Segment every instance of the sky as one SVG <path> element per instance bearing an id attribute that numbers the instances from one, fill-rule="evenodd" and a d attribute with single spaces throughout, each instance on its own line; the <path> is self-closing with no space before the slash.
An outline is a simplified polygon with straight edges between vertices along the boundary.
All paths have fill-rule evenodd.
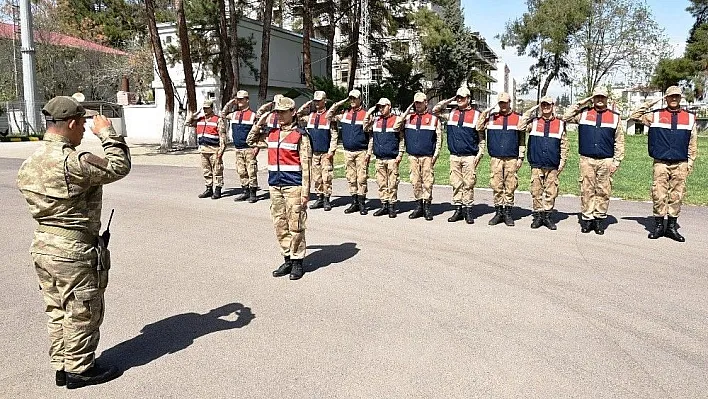
<path id="1" fill-rule="evenodd" d="M 508 49 L 502 50 L 499 40 L 494 37 L 503 32 L 506 22 L 520 17 L 527 9 L 525 0 L 462 0 L 466 24 L 474 31 L 478 31 L 487 41 L 490 46 L 500 58 L 508 64 L 512 77 L 516 79 L 517 85 L 524 80 L 533 61 L 530 57 L 517 56 L 515 49 Z M 664 30 L 674 50 L 674 55 L 679 56 L 683 53 L 688 32 L 694 21 L 691 15 L 685 10 L 689 4 L 689 0 L 645 0 L 653 12 L 654 17 L 657 22 Z M 549 89 L 549 95 L 556 97 L 564 93 L 569 92 L 569 88 L 563 87 L 557 83 L 553 83 Z M 536 98 L 534 92 L 530 97 Z"/>

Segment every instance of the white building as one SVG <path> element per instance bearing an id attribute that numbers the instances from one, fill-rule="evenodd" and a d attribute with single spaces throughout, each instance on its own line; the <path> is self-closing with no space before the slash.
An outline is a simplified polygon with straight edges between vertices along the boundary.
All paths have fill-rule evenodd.
<path id="1" fill-rule="evenodd" d="M 491 74 L 495 81 L 491 83 L 491 87 L 492 95 L 495 96 L 503 92 L 505 92 L 509 94 L 511 98 L 511 105 L 519 111 L 517 104 L 516 82 L 512 75 L 508 64 L 505 61 L 501 60 L 496 63 L 496 69 Z"/>

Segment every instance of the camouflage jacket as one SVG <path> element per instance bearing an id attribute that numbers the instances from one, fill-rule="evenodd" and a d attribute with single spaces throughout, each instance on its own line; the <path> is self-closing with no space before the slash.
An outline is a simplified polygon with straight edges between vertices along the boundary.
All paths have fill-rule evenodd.
<path id="1" fill-rule="evenodd" d="M 118 135 L 112 127 L 102 129 L 99 135 L 105 152 L 105 159 L 88 152 L 79 151 L 63 136 L 50 133 L 45 134 L 43 145 L 24 161 L 19 171 L 17 182 L 19 188 L 26 200 L 33 218 L 41 225 L 79 231 L 91 237 L 97 237 L 101 226 L 102 194 L 102 186 L 125 177 L 131 169 L 130 151 L 122 136 Z M 30 252 L 80 260 L 93 259 L 96 255 L 92 244 L 45 232 L 36 231 Z"/>

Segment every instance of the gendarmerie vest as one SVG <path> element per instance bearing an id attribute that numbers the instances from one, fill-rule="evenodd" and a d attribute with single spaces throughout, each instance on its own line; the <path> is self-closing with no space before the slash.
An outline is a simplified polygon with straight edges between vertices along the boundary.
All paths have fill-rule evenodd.
<path id="1" fill-rule="evenodd" d="M 249 109 L 244 110 L 239 110 L 234 112 L 231 117 L 230 124 L 233 142 L 235 148 L 240 149 L 250 148 L 246 142 L 246 139 L 250 130 L 255 123 L 255 113 Z"/>
<path id="2" fill-rule="evenodd" d="M 404 131 L 406 150 L 407 153 L 414 156 L 434 156 L 437 137 L 436 127 L 438 122 L 437 117 L 426 111 L 424 114 L 414 114 L 407 117 Z"/>
<path id="3" fill-rule="evenodd" d="M 476 127 L 481 112 L 470 108 L 466 110 L 451 110 L 447 125 L 447 142 L 450 153 L 457 156 L 476 156 L 479 151 L 479 136 Z"/>
<path id="4" fill-rule="evenodd" d="M 368 147 L 368 138 L 363 128 L 363 123 L 366 112 L 363 108 L 356 111 L 351 109 L 344 113 L 341 120 L 341 135 L 343 148 L 348 151 L 357 151 L 366 150 Z"/>
<path id="5" fill-rule="evenodd" d="M 204 115 L 198 119 L 196 125 L 196 132 L 198 140 L 198 145 L 203 145 L 218 146 L 220 143 L 218 129 L 218 122 L 219 118 L 217 115 L 213 115 L 207 119 Z"/>
<path id="6" fill-rule="evenodd" d="M 695 115 L 685 110 L 671 111 L 665 108 L 653 111 L 653 117 L 648 136 L 648 150 L 651 157 L 655 159 L 670 162 L 688 161 L 688 157 L 689 143 L 692 131 L 695 125 Z"/>
<path id="7" fill-rule="evenodd" d="M 584 156 L 597 159 L 612 158 L 614 155 L 615 133 L 620 121 L 620 117 L 619 113 L 609 109 L 598 111 L 594 108 L 589 108 L 584 110 L 578 123 L 579 154 Z"/>
<path id="8" fill-rule="evenodd" d="M 521 115 L 515 112 L 505 115 L 496 113 L 489 116 L 489 122 L 487 125 L 487 148 L 490 156 L 499 158 L 510 157 L 519 157 L 519 126 Z"/>
<path id="9" fill-rule="evenodd" d="M 325 117 L 327 112 L 324 110 L 321 112 L 312 112 L 309 116 L 306 128 L 312 142 L 312 149 L 314 153 L 325 153 L 329 151 L 329 149 L 331 138 L 330 121 Z"/>
<path id="10" fill-rule="evenodd" d="M 268 150 L 268 163 L 269 177 L 268 181 L 270 186 L 298 186 L 302 184 L 302 169 L 299 151 L 299 145 L 301 137 L 307 133 L 298 128 L 294 129 L 286 136 L 281 141 L 280 136 L 281 132 L 280 128 L 272 128 L 267 138 Z"/>
<path id="11" fill-rule="evenodd" d="M 543 168 L 556 169 L 560 166 L 561 156 L 561 138 L 565 128 L 565 123 L 558 118 L 554 117 L 549 120 L 542 118 L 535 118 L 532 123 L 532 128 L 530 132 L 527 147 L 529 164 L 534 168 Z"/>
<path id="12" fill-rule="evenodd" d="M 394 125 L 397 118 L 395 115 L 389 114 L 387 117 L 377 116 L 373 128 L 373 152 L 377 159 L 386 160 L 395 159 L 398 155 L 400 142 L 398 132 L 393 130 Z"/>

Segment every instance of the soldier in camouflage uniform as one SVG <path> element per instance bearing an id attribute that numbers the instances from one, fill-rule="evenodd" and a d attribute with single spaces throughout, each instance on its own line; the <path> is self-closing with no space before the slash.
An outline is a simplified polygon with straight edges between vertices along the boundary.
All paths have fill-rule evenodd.
<path id="1" fill-rule="evenodd" d="M 529 163 L 531 167 L 531 188 L 533 220 L 530 227 L 534 229 L 544 226 L 551 230 L 556 230 L 556 224 L 551 218 L 558 192 L 559 176 L 563 170 L 567 160 L 568 144 L 565 123 L 554 115 L 554 100 L 549 96 L 544 96 L 540 101 L 539 105 L 534 106 L 523 114 L 519 128 L 529 135 L 527 149 Z M 533 115 L 539 107 L 542 114 L 538 117 Z"/>
<path id="2" fill-rule="evenodd" d="M 685 239 L 678 231 L 677 219 L 680 213 L 682 201 L 686 191 L 686 179 L 693 169 L 694 164 L 698 155 L 696 118 L 694 114 L 680 108 L 682 92 L 678 86 L 672 86 L 667 89 L 664 97 L 668 107 L 651 110 L 655 103 L 647 103 L 631 114 L 630 118 L 639 120 L 649 128 L 648 147 L 650 156 L 654 159 L 653 166 L 653 182 L 651 191 L 653 203 L 653 213 L 655 221 L 654 229 L 649 235 L 649 239 L 657 239 L 664 236 L 683 243 Z M 668 220 L 664 228 L 665 219 L 668 214 Z"/>
<path id="3" fill-rule="evenodd" d="M 599 235 L 604 234 L 607 214 L 612 187 L 612 177 L 619 167 L 625 153 L 624 125 L 618 112 L 608 108 L 608 93 L 606 88 L 598 87 L 593 91 L 593 96 L 582 100 L 576 104 L 569 106 L 563 118 L 566 122 L 578 124 L 578 141 L 581 194 L 581 233 L 588 233 L 593 230 Z"/>
<path id="4" fill-rule="evenodd" d="M 108 119 L 102 116 L 94 116 L 92 131 L 101 140 L 105 153 L 105 158 L 76 149 L 83 137 L 85 118 L 96 113 L 85 110 L 74 98 L 61 96 L 51 99 L 42 111 L 47 121 L 47 129 L 42 146 L 21 165 L 17 183 L 29 206 L 30 212 L 38 224 L 30 250 L 40 283 L 49 318 L 48 327 L 51 343 L 49 352 L 51 365 L 56 371 L 56 385 L 65 385 L 70 389 L 105 382 L 117 376 L 117 368 L 95 364 L 95 352 L 99 339 L 99 330 L 104 314 L 104 294 L 108 281 L 109 254 L 104 239 L 99 237 L 102 203 L 102 186 L 125 177 L 131 169 L 129 150 L 123 138 L 115 132 Z"/>
<path id="5" fill-rule="evenodd" d="M 450 180 L 453 190 L 453 203 L 455 207 L 455 212 L 448 220 L 448 222 L 456 222 L 465 219 L 467 224 L 472 224 L 474 220 L 472 213 L 472 207 L 474 200 L 474 189 L 476 182 L 476 172 L 484 153 L 485 141 L 484 131 L 477 131 L 477 124 L 481 113 L 474 108 L 470 90 L 466 87 L 462 87 L 457 90 L 456 96 L 440 102 L 434 106 L 432 111 L 434 115 L 438 115 L 446 126 L 447 134 L 447 142 L 450 153 Z M 457 101 L 457 109 L 450 111 L 443 111 L 453 101 Z"/>
<path id="6" fill-rule="evenodd" d="M 258 170 L 257 157 L 259 150 L 258 148 L 251 148 L 247 145 L 246 140 L 248 134 L 256 121 L 256 113 L 250 109 L 249 98 L 249 93 L 244 90 L 239 90 L 235 98 L 231 100 L 222 108 L 221 115 L 220 133 L 226 135 L 227 130 L 231 133 L 236 157 L 236 170 L 241 183 L 242 192 L 233 199 L 236 201 L 243 201 L 248 199 L 249 204 L 257 202 L 257 191 L 258 187 L 257 174 Z M 234 104 L 236 105 L 236 110 L 231 110 Z"/>
<path id="7" fill-rule="evenodd" d="M 305 234 L 310 185 L 310 172 L 312 152 L 309 137 L 303 129 L 297 127 L 295 116 L 295 103 L 291 98 L 281 97 L 275 105 L 273 112 L 278 116 L 278 127 L 269 129 L 264 134 L 261 128 L 267 122 L 268 114 L 263 115 L 252 129 L 247 140 L 249 145 L 268 149 L 268 163 L 271 206 L 271 215 L 284 260 L 283 264 L 272 273 L 275 278 L 290 274 L 291 281 L 299 279 L 304 275 L 303 262 L 306 252 Z"/>
<path id="8" fill-rule="evenodd" d="M 317 200 L 310 205 L 310 209 L 324 208 L 325 211 L 330 211 L 332 207 L 330 201 L 330 197 L 332 193 L 333 169 L 333 160 L 337 147 L 338 135 L 335 124 L 331 120 L 331 114 L 327 113 L 326 102 L 326 93 L 322 91 L 316 91 L 312 100 L 305 103 L 297 112 L 301 127 L 305 128 L 312 142 L 313 151 L 312 168 L 311 173 Z M 310 112 L 311 104 L 315 104 L 315 110 Z"/>
<path id="9" fill-rule="evenodd" d="M 187 124 L 195 127 L 199 148 L 203 176 L 205 180 L 206 188 L 204 192 L 198 195 L 199 198 L 208 198 L 217 199 L 221 197 L 222 188 L 224 184 L 223 171 L 224 171 L 223 156 L 226 146 L 226 135 L 224 129 L 219 127 L 223 123 L 220 117 L 214 114 L 213 109 L 213 100 L 208 99 L 203 102 L 203 115 L 187 116 Z"/>

